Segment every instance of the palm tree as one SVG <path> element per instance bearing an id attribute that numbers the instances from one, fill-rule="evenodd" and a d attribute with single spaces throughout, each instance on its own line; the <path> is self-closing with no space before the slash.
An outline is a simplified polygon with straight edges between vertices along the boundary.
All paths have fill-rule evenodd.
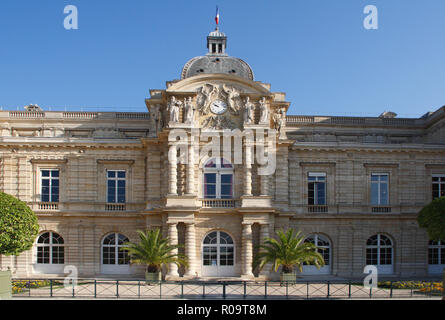
<path id="1" fill-rule="evenodd" d="M 304 238 L 299 230 L 295 235 L 293 229 L 289 229 L 286 233 L 281 230 L 276 231 L 278 239 L 270 238 L 266 238 L 264 244 L 258 247 L 262 249 L 256 256 L 253 266 L 254 268 L 259 267 L 260 272 L 267 263 L 272 263 L 272 270 L 277 272 L 280 266 L 282 266 L 282 273 L 287 274 L 292 273 L 296 265 L 301 273 L 304 264 L 314 264 L 318 269 L 325 264 L 322 256 L 318 251 L 316 245 L 312 243 L 304 242 Z"/>
<path id="2" fill-rule="evenodd" d="M 146 265 L 146 273 L 147 279 L 150 278 L 149 274 L 155 275 L 154 277 L 159 279 L 161 268 L 165 265 L 168 269 L 168 264 L 175 263 L 178 267 L 182 265 L 187 266 L 186 256 L 173 252 L 176 249 L 180 248 L 182 246 L 169 244 L 169 239 L 161 236 L 159 228 L 155 230 L 149 230 L 145 232 L 139 231 L 138 232 L 140 239 L 140 243 L 133 243 L 129 242 L 125 243 L 126 246 L 121 248 L 129 253 L 131 263 Z"/>

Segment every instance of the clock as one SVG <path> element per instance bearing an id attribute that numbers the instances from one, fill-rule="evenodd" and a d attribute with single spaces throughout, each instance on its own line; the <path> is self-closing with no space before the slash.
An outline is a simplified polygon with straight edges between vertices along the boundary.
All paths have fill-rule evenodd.
<path id="1" fill-rule="evenodd" d="M 211 112 L 218 115 L 223 113 L 226 112 L 227 108 L 227 104 L 223 101 L 219 100 L 216 100 L 211 103 L 210 108 Z"/>

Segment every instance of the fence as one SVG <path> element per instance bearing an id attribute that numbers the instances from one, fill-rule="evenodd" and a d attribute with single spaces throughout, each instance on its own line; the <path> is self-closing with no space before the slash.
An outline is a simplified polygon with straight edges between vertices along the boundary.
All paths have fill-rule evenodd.
<path id="1" fill-rule="evenodd" d="M 375 288 L 367 288 L 356 282 L 338 282 L 334 281 L 316 282 L 279 282 L 221 281 L 215 282 L 199 281 L 175 281 L 167 282 L 163 281 L 147 283 L 143 280 L 115 280 L 79 279 L 76 286 L 70 286 L 64 287 L 64 279 L 30 280 L 32 279 L 21 280 L 15 279 L 13 283 L 13 297 L 32 298 L 49 298 L 126 299 L 374 299 L 409 298 L 440 298 L 443 294 L 443 289 L 437 287 L 437 283 L 430 282 L 423 285 L 407 285 L 402 288 L 396 287 L 393 282 L 386 282 L 385 287 Z"/>

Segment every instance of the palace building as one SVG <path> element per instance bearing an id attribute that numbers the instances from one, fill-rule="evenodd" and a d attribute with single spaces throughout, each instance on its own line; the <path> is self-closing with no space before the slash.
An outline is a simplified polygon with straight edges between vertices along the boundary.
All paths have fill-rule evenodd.
<path id="1" fill-rule="evenodd" d="M 181 79 L 167 82 L 165 89 L 153 89 L 146 100 L 147 112 L 48 112 L 32 104 L 22 111 L 0 111 L 0 190 L 27 202 L 39 218 L 40 232 L 32 249 L 16 257 L 0 256 L 0 268 L 10 268 L 16 278 L 55 277 L 64 275 L 64 267 L 71 265 L 77 268 L 80 277 L 143 278 L 145 266 L 130 265 L 127 253 L 119 250 L 126 241 L 139 241 L 137 231 L 158 228 L 175 244 L 179 243 L 189 262 L 188 269 L 170 266 L 165 279 L 176 279 L 238 277 L 242 279 L 276 279 L 277 273 L 252 269 L 252 262 L 258 245 L 281 229 L 295 228 L 321 249 L 326 265 L 319 270 L 310 265 L 304 266 L 303 275 L 349 278 L 362 278 L 365 265 L 376 265 L 381 276 L 399 278 L 429 277 L 440 274 L 445 266 L 445 242 L 429 242 L 426 232 L 418 227 L 416 218 L 420 209 L 434 198 L 445 195 L 445 106 L 418 119 L 400 118 L 388 111 L 377 117 L 302 116 L 286 114 L 290 105 L 283 92 L 273 92 L 269 84 L 256 81 L 251 67 L 243 60 L 229 56 L 226 52 L 227 36 L 217 28 L 207 36 L 208 53 L 189 60 L 182 69 Z M 262 154 L 267 161 L 259 161 L 258 154 Z"/>

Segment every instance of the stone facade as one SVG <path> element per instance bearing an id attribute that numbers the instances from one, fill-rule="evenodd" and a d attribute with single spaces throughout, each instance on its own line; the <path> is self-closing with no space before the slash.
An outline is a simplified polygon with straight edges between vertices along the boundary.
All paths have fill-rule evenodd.
<path id="1" fill-rule="evenodd" d="M 318 234 L 329 242 L 330 251 L 328 275 L 351 278 L 362 277 L 367 260 L 367 240 L 375 234 L 386 235 L 391 241 L 391 270 L 386 276 L 403 277 L 429 277 L 427 234 L 417 226 L 416 217 L 420 209 L 432 199 L 432 175 L 445 175 L 445 107 L 418 119 L 354 117 L 285 116 L 290 104 L 283 93 L 270 91 L 270 85 L 251 80 L 248 64 L 243 63 L 243 72 L 250 76 L 242 77 L 232 73 L 200 73 L 167 83 L 166 90 L 150 90 L 151 97 L 146 99 L 148 113 L 50 112 L 36 110 L 0 112 L 0 190 L 27 202 L 38 215 L 41 233 L 54 232 L 64 239 L 64 264 L 77 266 L 80 277 L 143 277 L 144 266 L 129 266 L 105 272 L 103 239 L 113 233 L 125 235 L 130 241 L 138 241 L 137 231 L 159 227 L 172 242 L 184 245 L 181 251 L 189 258 L 189 269 L 171 267 L 166 276 L 171 279 L 216 276 L 269 279 L 277 276 L 267 271 L 252 270 L 252 260 L 259 244 L 280 229 L 295 228 L 307 235 Z M 242 163 L 233 163 L 232 197 L 228 199 L 206 199 L 204 176 L 205 164 L 211 157 L 203 153 L 207 141 L 201 140 L 182 145 L 173 132 L 177 130 L 189 140 L 195 134 L 202 134 L 208 130 L 222 134 L 224 129 L 278 130 L 271 150 L 276 149 L 276 169 L 271 175 L 259 175 L 260 165 L 252 159 L 260 143 L 242 140 Z M 204 268 L 203 240 L 214 230 L 230 235 L 233 243 L 233 267 L 218 269 L 220 263 L 211 258 L 216 274 Z M 11 268 L 14 277 L 61 276 L 64 268 L 40 268 L 37 258 L 37 242 L 33 249 L 16 257 L 0 257 L 0 268 Z M 125 172 L 125 203 L 110 202 L 108 197 L 107 174 L 110 170 Z M 385 173 L 389 176 L 388 203 L 381 205 L 371 204 L 371 177 L 373 173 Z M 42 170 L 59 170 L 59 201 L 42 202 Z M 322 173 L 325 178 L 325 203 L 320 205 L 308 204 L 310 173 Z M 254 107 L 253 121 L 245 122 L 243 109 L 247 96 Z M 189 162 L 181 163 L 177 151 L 183 147 Z M 261 121 L 268 115 L 259 109 L 262 102 L 267 104 L 269 121 Z M 193 107 L 186 116 L 186 104 L 189 97 Z M 218 54 L 209 54 L 210 59 L 218 59 Z"/>

